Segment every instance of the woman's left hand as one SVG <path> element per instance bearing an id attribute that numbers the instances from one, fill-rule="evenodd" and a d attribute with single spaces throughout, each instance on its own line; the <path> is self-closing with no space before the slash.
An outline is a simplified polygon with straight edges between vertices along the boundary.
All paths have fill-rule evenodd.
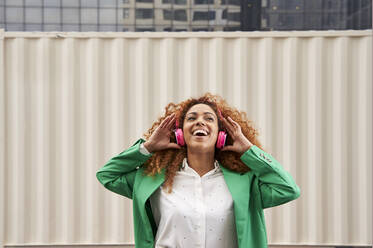
<path id="1" fill-rule="evenodd" d="M 228 134 L 232 137 L 233 141 L 233 145 L 229 145 L 224 147 L 221 151 L 233 151 L 238 153 L 241 155 L 249 149 L 253 144 L 246 138 L 242 132 L 240 125 L 229 117 L 227 119 L 223 117 L 222 118 L 223 123 L 227 130 Z"/>

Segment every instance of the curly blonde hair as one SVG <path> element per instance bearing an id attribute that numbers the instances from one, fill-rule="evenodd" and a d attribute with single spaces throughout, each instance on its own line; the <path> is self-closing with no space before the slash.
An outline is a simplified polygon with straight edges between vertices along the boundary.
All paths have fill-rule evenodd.
<path id="1" fill-rule="evenodd" d="M 230 117 L 240 125 L 242 132 L 251 143 L 264 150 L 257 138 L 259 134 L 257 130 L 253 127 L 252 121 L 248 120 L 246 113 L 230 106 L 228 104 L 221 96 L 209 93 L 205 93 L 204 95 L 198 98 L 190 98 L 177 104 L 170 102 L 165 108 L 165 114 L 158 119 L 144 135 L 145 139 L 149 138 L 155 130 L 165 118 L 173 113 L 175 113 L 180 124 L 179 128 L 183 128 L 183 124 L 186 113 L 191 107 L 197 104 L 205 104 L 211 107 L 218 116 L 218 108 L 224 117 Z M 177 171 L 180 169 L 183 160 L 187 155 L 187 147 L 185 146 L 180 149 L 168 149 L 156 152 L 153 155 L 144 165 L 145 168 L 144 173 L 149 176 L 153 176 L 158 173 L 164 168 L 166 169 L 165 174 L 165 181 L 163 186 L 168 189 L 169 194 L 172 190 L 172 184 Z M 219 149 L 215 148 L 215 159 L 219 161 L 221 165 L 233 171 L 240 173 L 250 171 L 250 168 L 245 165 L 240 159 L 240 155 L 231 151 L 227 151 L 221 152 Z M 233 144 L 233 141 L 227 132 L 226 146 Z M 218 117 L 218 125 L 220 131 L 223 129 L 223 125 Z M 172 131 L 171 138 L 171 142 L 176 143 L 175 135 Z"/>

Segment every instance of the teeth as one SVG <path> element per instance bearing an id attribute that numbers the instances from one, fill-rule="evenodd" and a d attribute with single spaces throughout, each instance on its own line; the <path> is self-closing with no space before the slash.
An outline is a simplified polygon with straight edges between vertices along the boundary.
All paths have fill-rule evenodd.
<path id="1" fill-rule="evenodd" d="M 204 133 L 202 134 L 207 135 L 207 132 L 204 130 L 197 130 L 193 132 L 193 135 L 197 135 L 199 133 Z"/>

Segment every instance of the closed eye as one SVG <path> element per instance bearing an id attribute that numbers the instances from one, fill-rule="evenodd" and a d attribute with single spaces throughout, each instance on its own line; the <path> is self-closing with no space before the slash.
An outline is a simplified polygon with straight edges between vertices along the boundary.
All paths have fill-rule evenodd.
<path id="1" fill-rule="evenodd" d="M 215 119 L 211 117 L 207 117 L 206 119 L 210 121 L 213 121 Z M 196 118 L 194 117 L 188 117 L 187 120 L 193 120 Z"/>

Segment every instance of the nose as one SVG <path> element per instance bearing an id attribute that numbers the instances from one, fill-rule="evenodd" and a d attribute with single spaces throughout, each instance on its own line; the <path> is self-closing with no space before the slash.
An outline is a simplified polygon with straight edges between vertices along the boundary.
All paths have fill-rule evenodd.
<path id="1" fill-rule="evenodd" d="M 203 119 L 198 119 L 197 122 L 196 126 L 197 125 L 201 125 L 205 126 L 205 123 L 201 120 Z"/>

